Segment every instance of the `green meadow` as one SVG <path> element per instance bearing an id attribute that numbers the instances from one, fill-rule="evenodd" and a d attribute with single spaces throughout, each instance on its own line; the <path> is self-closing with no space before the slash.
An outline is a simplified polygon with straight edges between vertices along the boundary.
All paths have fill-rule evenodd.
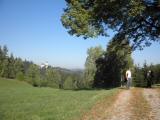
<path id="1" fill-rule="evenodd" d="M 44 88 L 34 87 L 24 82 L 23 82 L 16 80 L 12 80 L 8 79 L 0 78 L 0 120 L 69 120 L 80 119 L 83 115 L 85 113 L 91 109 L 94 104 L 99 101 L 106 97 L 109 97 L 115 94 L 116 94 L 117 89 L 107 90 L 65 90 L 55 89 L 47 87 Z"/>

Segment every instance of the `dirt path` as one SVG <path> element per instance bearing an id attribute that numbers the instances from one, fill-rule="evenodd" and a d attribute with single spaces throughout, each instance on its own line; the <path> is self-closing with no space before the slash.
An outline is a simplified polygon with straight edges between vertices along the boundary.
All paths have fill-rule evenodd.
<path id="1" fill-rule="evenodd" d="M 107 99 L 100 103 L 99 103 L 93 107 L 89 113 L 84 115 L 81 120 L 120 120 L 118 119 L 125 120 L 131 120 L 129 119 L 131 115 L 130 109 L 128 109 L 129 105 L 129 103 L 131 96 L 131 91 L 129 90 L 121 90 L 121 92 L 120 92 L 115 96 L 111 98 L 105 98 Z"/>
<path id="2" fill-rule="evenodd" d="M 120 91 L 114 98 L 115 99 L 107 99 L 100 103 L 96 106 L 94 106 L 90 113 L 85 115 L 82 120 L 160 120 L 160 89 L 156 90 L 157 89 L 151 89 L 137 88 L 133 88 L 129 90 L 127 90 L 125 89 Z M 105 103 L 107 101 L 111 101 L 109 105 Z"/>
<path id="3" fill-rule="evenodd" d="M 131 98 L 131 91 L 129 90 L 126 90 L 122 91 L 119 95 L 117 99 L 110 110 L 109 110 L 105 112 L 109 112 L 109 116 L 107 116 L 103 119 L 106 120 L 120 120 L 118 119 L 125 120 L 130 120 L 131 116 L 130 107 L 128 106 L 130 106 L 129 102 Z"/>
<path id="4" fill-rule="evenodd" d="M 144 96 L 148 102 L 151 108 L 150 115 L 151 120 L 160 120 L 160 99 L 158 91 L 155 89 L 144 89 L 143 94 L 144 92 Z"/>

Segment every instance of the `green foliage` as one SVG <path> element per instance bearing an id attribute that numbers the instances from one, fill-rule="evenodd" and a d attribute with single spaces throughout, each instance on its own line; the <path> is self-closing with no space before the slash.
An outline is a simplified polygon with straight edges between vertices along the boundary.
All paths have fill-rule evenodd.
<path id="1" fill-rule="evenodd" d="M 4 46 L 3 49 L 0 47 L 0 75 L 1 77 L 12 78 L 12 79 L 15 78 L 17 73 L 21 71 L 21 72 L 25 72 L 23 71 L 22 70 L 22 66 L 23 68 L 22 64 L 23 64 L 21 60 L 22 59 L 15 59 L 12 53 L 9 57 L 8 52 L 8 50 L 6 46 Z M 20 62 L 22 63 L 19 63 Z"/>
<path id="2" fill-rule="evenodd" d="M 22 72 L 24 74 L 25 73 L 24 66 L 24 62 L 19 58 L 15 58 L 14 69 L 15 69 L 15 73 L 16 75 L 20 72 Z"/>
<path id="3" fill-rule="evenodd" d="M 99 35 L 100 29 L 97 25 L 96 27 L 91 25 L 90 26 L 90 22 L 92 22 L 92 18 L 90 17 L 92 17 L 90 11 L 85 10 L 81 5 L 80 5 L 78 0 L 73 0 L 69 6 L 68 9 L 65 10 L 65 15 L 64 13 L 61 19 L 63 24 L 65 28 L 70 29 L 69 33 L 72 35 L 75 34 L 78 36 L 84 35 L 86 39 L 87 38 L 89 37 L 93 37 L 97 36 L 98 33 Z"/>
<path id="4" fill-rule="evenodd" d="M 132 9 L 130 9 L 128 14 L 129 14 L 130 17 L 134 16 L 135 17 L 141 15 L 146 8 L 147 7 L 143 6 L 141 1 L 135 0 L 131 0 L 130 3 L 130 7 L 131 5 Z"/>
<path id="5" fill-rule="evenodd" d="M 48 86 L 55 88 L 60 88 L 58 87 L 63 86 L 63 83 L 62 83 L 60 74 L 55 70 L 53 69 L 48 69 L 46 72 L 46 77 Z"/>
<path id="6" fill-rule="evenodd" d="M 78 91 L 68 90 L 63 90 L 48 88 L 36 88 L 24 82 L 22 82 L 15 80 L 0 79 L 0 120 L 34 120 L 38 119 L 43 120 L 70 120 L 79 119 L 84 113 L 89 111 L 91 108 L 97 101 L 107 97 L 109 98 L 117 93 L 117 89 L 107 90 L 82 90 Z"/>
<path id="7" fill-rule="evenodd" d="M 15 78 L 16 74 L 15 75 L 15 70 L 14 66 L 15 62 L 13 55 L 12 53 L 11 55 L 8 59 L 8 66 L 5 67 L 8 67 L 8 71 L 6 71 L 8 74 L 8 78 L 13 78 L 11 79 Z"/>
<path id="8" fill-rule="evenodd" d="M 133 61 L 131 57 L 131 48 L 128 41 L 125 39 L 122 41 L 116 39 L 112 39 L 114 40 L 110 41 L 107 47 L 107 50 L 105 51 L 99 46 L 97 47 L 88 49 L 88 56 L 86 60 L 85 67 L 84 77 L 83 82 L 84 86 L 88 88 L 95 87 L 115 87 L 120 86 L 121 77 L 125 74 L 125 71 L 129 68 L 133 68 Z"/>
<path id="9" fill-rule="evenodd" d="M 2 66 L 1 71 L 1 75 L 2 77 L 11 78 L 15 78 L 16 74 L 15 73 L 15 68 L 14 67 L 15 61 L 13 56 L 12 53 L 10 57 L 9 58 L 6 54 L 6 58 L 5 56 L 3 62 L 2 60 L 2 64 L 1 68 Z"/>
<path id="10" fill-rule="evenodd" d="M 40 66 L 35 64 L 32 62 L 26 60 L 24 61 L 20 58 L 14 58 L 13 54 L 12 53 L 9 57 L 8 52 L 8 50 L 6 46 L 2 47 L 0 45 L 0 77 L 8 78 L 12 79 L 16 78 L 21 81 L 25 81 L 33 85 L 34 86 L 43 87 L 47 87 L 47 86 L 55 88 L 63 88 L 64 82 L 67 78 L 67 77 L 71 77 L 73 79 L 72 84 L 73 84 L 72 89 L 75 89 L 82 88 L 82 78 L 81 74 L 82 76 L 81 70 L 79 74 L 79 72 L 72 71 L 67 69 L 58 68 L 54 68 L 50 66 L 47 68 L 40 68 Z"/>
<path id="11" fill-rule="evenodd" d="M 2 65 L 1 76 L 2 77 L 10 78 L 9 77 L 8 67 L 9 63 L 8 58 L 5 58 L 3 61 Z"/>
<path id="12" fill-rule="evenodd" d="M 8 77 L 8 59 L 7 54 L 8 56 L 8 50 L 6 46 L 5 45 L 2 49 L 0 46 L 0 76 L 3 77 Z"/>
<path id="13" fill-rule="evenodd" d="M 131 48 L 127 40 L 120 41 L 116 39 L 112 39 L 114 40 L 110 41 L 107 47 L 106 53 L 105 53 L 104 57 L 99 57 L 101 58 L 97 59 L 96 64 L 97 70 L 94 82 L 94 86 L 97 87 L 115 87 L 120 86 L 120 82 L 121 78 L 125 73 L 126 69 L 134 67 L 133 66 L 133 61 L 131 57 Z"/>
<path id="14" fill-rule="evenodd" d="M 149 46 L 150 45 L 152 41 L 159 41 L 160 30 L 160 20 L 159 16 L 160 4 L 159 0 L 145 0 L 141 1 L 137 0 L 84 0 L 66 0 L 67 4 L 67 6 L 61 18 L 62 23 L 66 29 L 68 29 L 69 34 L 79 36 L 84 36 L 84 38 L 99 36 L 99 35 L 106 36 L 108 32 L 108 29 L 112 29 L 118 33 L 113 37 L 123 41 L 123 37 L 126 37 L 128 41 L 131 41 L 133 50 L 138 47 L 141 49 L 145 46 Z"/>
<path id="15" fill-rule="evenodd" d="M 25 79 L 25 77 L 23 73 L 22 72 L 18 72 L 16 75 L 16 79 L 22 81 L 26 80 Z"/>
<path id="16" fill-rule="evenodd" d="M 145 77 L 146 72 L 144 72 L 144 70 L 147 71 L 147 69 L 145 68 L 140 68 L 139 66 L 135 66 L 134 74 L 133 79 L 133 86 L 140 87 L 146 87 L 147 85 L 147 81 Z"/>
<path id="17" fill-rule="evenodd" d="M 137 66 L 135 66 L 135 69 L 133 78 L 134 78 L 133 80 L 134 86 L 142 87 L 146 87 L 147 85 L 147 72 L 148 70 L 152 70 L 153 72 L 153 79 L 152 83 L 153 82 L 152 84 L 159 84 L 160 82 L 160 65 L 158 64 L 154 65 L 150 64 L 152 65 L 147 65 L 146 61 L 145 60 L 143 67 Z"/>
<path id="18" fill-rule="evenodd" d="M 154 71 L 153 72 L 153 83 L 156 84 L 160 84 L 160 64 L 153 65 L 151 64 L 152 65 L 148 66 L 150 70 Z"/>
<path id="19" fill-rule="evenodd" d="M 73 80 L 71 76 L 68 76 L 64 83 L 64 89 L 73 89 L 74 88 L 73 85 Z"/>
<path id="20" fill-rule="evenodd" d="M 97 46 L 99 47 L 92 47 L 88 49 L 87 54 L 88 54 L 85 64 L 84 80 L 84 82 L 85 87 L 91 88 L 93 86 L 94 80 L 95 75 L 97 70 L 96 64 L 96 60 L 102 56 L 104 52 L 104 51 L 101 46 Z"/>
<path id="21" fill-rule="evenodd" d="M 30 66 L 28 70 L 27 76 L 28 78 L 28 82 L 32 84 L 34 86 L 39 86 L 40 88 L 41 84 L 40 73 L 39 67 L 33 64 L 31 65 Z"/>

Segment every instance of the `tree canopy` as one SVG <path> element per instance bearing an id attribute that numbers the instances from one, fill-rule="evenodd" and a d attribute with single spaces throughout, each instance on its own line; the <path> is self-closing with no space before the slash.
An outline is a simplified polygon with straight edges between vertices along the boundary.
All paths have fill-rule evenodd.
<path id="1" fill-rule="evenodd" d="M 159 41 L 160 35 L 160 0 L 66 0 L 68 6 L 64 9 L 64 13 L 61 18 L 62 23 L 71 35 L 82 36 L 85 38 L 91 37 L 95 37 L 100 35 L 105 36 L 107 36 L 108 30 L 109 29 L 110 29 L 114 30 L 116 34 L 115 34 L 114 38 L 121 40 L 125 38 L 132 44 L 132 48 L 133 50 L 138 47 L 138 48 L 142 48 L 150 45 L 152 41 Z"/>

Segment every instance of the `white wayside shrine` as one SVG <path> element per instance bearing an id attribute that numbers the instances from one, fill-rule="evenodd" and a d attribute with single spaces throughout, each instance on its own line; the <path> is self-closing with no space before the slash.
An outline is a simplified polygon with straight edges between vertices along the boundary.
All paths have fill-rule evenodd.
<path id="1" fill-rule="evenodd" d="M 47 70 L 48 66 L 48 62 L 44 62 L 46 63 L 42 63 L 40 66 L 41 69 L 46 68 Z"/>

